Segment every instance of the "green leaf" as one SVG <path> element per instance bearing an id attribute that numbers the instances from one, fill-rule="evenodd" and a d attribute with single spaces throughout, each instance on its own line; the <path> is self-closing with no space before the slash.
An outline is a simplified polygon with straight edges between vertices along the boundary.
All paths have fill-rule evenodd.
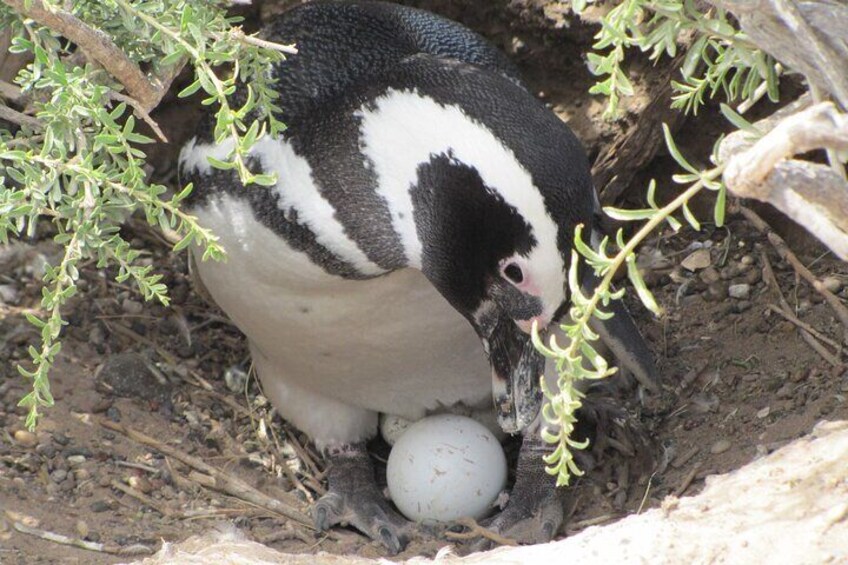
<path id="1" fill-rule="evenodd" d="M 698 170 L 693 166 L 682 156 L 673 139 L 669 128 L 667 124 L 663 123 L 662 126 L 666 145 L 670 153 L 677 163 L 686 170 L 694 174 L 698 174 Z"/>

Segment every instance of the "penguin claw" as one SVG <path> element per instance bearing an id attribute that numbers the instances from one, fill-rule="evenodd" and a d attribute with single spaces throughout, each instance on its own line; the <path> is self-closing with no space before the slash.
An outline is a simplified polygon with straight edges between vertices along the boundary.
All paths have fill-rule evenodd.
<path id="1" fill-rule="evenodd" d="M 383 544 L 391 554 L 395 555 L 404 549 L 409 539 L 408 531 L 411 524 L 393 510 L 380 491 L 374 478 L 372 465 L 363 444 L 347 446 L 330 455 L 328 473 L 329 491 L 314 504 L 312 509 L 314 524 L 317 530 L 325 531 L 337 525 L 348 525 L 352 526 L 370 538 Z"/>
<path id="2" fill-rule="evenodd" d="M 564 506 L 566 490 L 556 487 L 555 479 L 545 471 L 545 464 L 542 458 L 548 448 L 536 434 L 526 433 L 519 456 L 516 473 L 517 479 L 505 509 L 499 514 L 484 524 L 487 529 L 503 537 L 515 540 L 520 543 L 544 543 L 552 540 L 558 531 L 564 520 Z M 492 548 L 493 542 L 488 539 L 481 539 L 471 545 L 471 551 L 482 551 Z"/>

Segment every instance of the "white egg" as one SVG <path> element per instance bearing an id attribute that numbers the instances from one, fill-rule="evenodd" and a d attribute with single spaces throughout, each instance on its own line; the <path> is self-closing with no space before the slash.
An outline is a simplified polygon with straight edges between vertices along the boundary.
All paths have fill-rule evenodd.
<path id="1" fill-rule="evenodd" d="M 477 519 L 484 517 L 492 508 L 493 503 L 506 485 L 507 475 L 507 463 L 502 447 L 490 430 L 471 418 L 448 414 L 425 417 L 411 425 L 396 442 L 388 458 L 387 479 L 389 492 L 396 506 L 410 520 L 422 522 L 447 522 L 468 516 Z"/>

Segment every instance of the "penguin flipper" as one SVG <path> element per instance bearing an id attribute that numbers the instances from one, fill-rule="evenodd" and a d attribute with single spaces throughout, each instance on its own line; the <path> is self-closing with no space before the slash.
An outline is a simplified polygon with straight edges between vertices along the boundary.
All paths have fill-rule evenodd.
<path id="1" fill-rule="evenodd" d="M 393 556 L 402 551 L 408 542 L 411 524 L 392 509 L 377 485 L 372 464 L 363 442 L 338 446 L 328 449 L 328 492 L 315 503 L 312 510 L 316 530 L 325 531 L 336 525 L 343 524 L 351 525 L 372 539 L 382 543 Z"/>

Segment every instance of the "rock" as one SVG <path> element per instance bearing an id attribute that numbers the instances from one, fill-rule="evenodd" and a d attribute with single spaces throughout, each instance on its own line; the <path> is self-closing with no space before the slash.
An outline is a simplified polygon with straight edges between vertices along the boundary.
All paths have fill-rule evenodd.
<path id="1" fill-rule="evenodd" d="M 716 282 L 720 280 L 720 274 L 714 267 L 710 266 L 701 271 L 699 274 L 699 278 L 706 284 L 711 284 Z"/>
<path id="2" fill-rule="evenodd" d="M 719 302 L 727 298 L 728 294 L 728 286 L 723 282 L 719 280 L 709 285 L 704 293 L 704 297 L 708 300 L 716 302 Z"/>
<path id="3" fill-rule="evenodd" d="M 233 392 L 240 392 L 244 391 L 245 384 L 248 376 L 246 372 L 237 366 L 232 366 L 227 368 L 224 374 L 224 380 L 228 389 Z"/>
<path id="4" fill-rule="evenodd" d="M 107 501 L 99 500 L 92 503 L 89 507 L 92 512 L 98 513 L 110 510 L 111 506 Z"/>
<path id="5" fill-rule="evenodd" d="M 81 520 L 77 520 L 76 525 L 76 530 L 80 537 L 85 538 L 89 535 L 90 532 L 89 527 L 85 521 Z"/>
<path id="6" fill-rule="evenodd" d="M 143 356 L 135 353 L 126 353 L 111 356 L 107 359 L 99 373 L 99 377 L 96 386 L 99 392 L 113 395 L 151 401 L 162 402 L 169 394 L 169 387 L 161 382 L 148 362 Z M 106 415 L 111 417 L 109 411 L 115 407 L 106 408 Z"/>
<path id="7" fill-rule="evenodd" d="M 745 312 L 751 308 L 753 304 L 747 300 L 741 300 L 733 304 L 733 313 L 740 314 Z"/>
<path id="8" fill-rule="evenodd" d="M 145 494 L 149 494 L 153 490 L 153 486 L 147 478 L 143 476 L 130 476 L 127 482 L 128 482 L 129 486 Z"/>
<path id="9" fill-rule="evenodd" d="M 757 418 L 762 419 L 766 418 L 770 414 L 771 410 L 770 406 L 766 406 L 758 411 L 756 414 Z"/>
<path id="10" fill-rule="evenodd" d="M 20 297 L 19 293 L 16 286 L 9 284 L 0 285 L 0 303 L 3 303 L 11 305 L 15 305 L 19 303 Z"/>
<path id="11" fill-rule="evenodd" d="M 842 280 L 838 277 L 832 275 L 824 278 L 821 282 L 825 289 L 835 294 L 840 292 L 844 286 Z"/>
<path id="12" fill-rule="evenodd" d="M 60 483 L 66 479 L 68 475 L 67 471 L 63 469 L 56 469 L 50 473 L 50 479 L 55 483 Z"/>
<path id="13" fill-rule="evenodd" d="M 728 293 L 730 297 L 738 299 L 743 299 L 747 300 L 750 296 L 750 285 L 746 283 L 741 283 L 739 284 L 733 284 L 728 287 Z"/>
<path id="14" fill-rule="evenodd" d="M 710 451 L 713 454 L 720 454 L 725 452 L 729 450 L 733 443 L 726 439 L 722 439 L 717 441 L 711 446 Z"/>
<path id="15" fill-rule="evenodd" d="M 106 416 L 112 421 L 118 424 L 121 420 L 122 415 L 119 409 L 114 406 L 110 406 L 106 411 Z"/>
<path id="16" fill-rule="evenodd" d="M 743 277 L 744 282 L 751 285 L 755 285 L 761 280 L 762 274 L 760 269 L 751 268 L 745 273 Z"/>
<path id="17" fill-rule="evenodd" d="M 27 430 L 17 430 L 14 434 L 14 438 L 16 442 L 20 445 L 24 447 L 35 447 L 38 442 L 37 435 Z"/>
<path id="18" fill-rule="evenodd" d="M 86 457 L 82 455 L 72 455 L 67 458 L 68 462 L 70 466 L 74 467 L 80 465 L 86 461 Z"/>
<path id="19" fill-rule="evenodd" d="M 131 315 L 139 315 L 143 312 L 144 308 L 143 304 L 137 301 L 129 299 L 125 299 L 122 303 L 122 309 L 126 314 Z"/>
<path id="20" fill-rule="evenodd" d="M 690 271 L 693 272 L 709 267 L 711 264 L 710 250 L 702 248 L 703 249 L 698 249 L 689 255 L 681 262 L 681 266 Z"/>

